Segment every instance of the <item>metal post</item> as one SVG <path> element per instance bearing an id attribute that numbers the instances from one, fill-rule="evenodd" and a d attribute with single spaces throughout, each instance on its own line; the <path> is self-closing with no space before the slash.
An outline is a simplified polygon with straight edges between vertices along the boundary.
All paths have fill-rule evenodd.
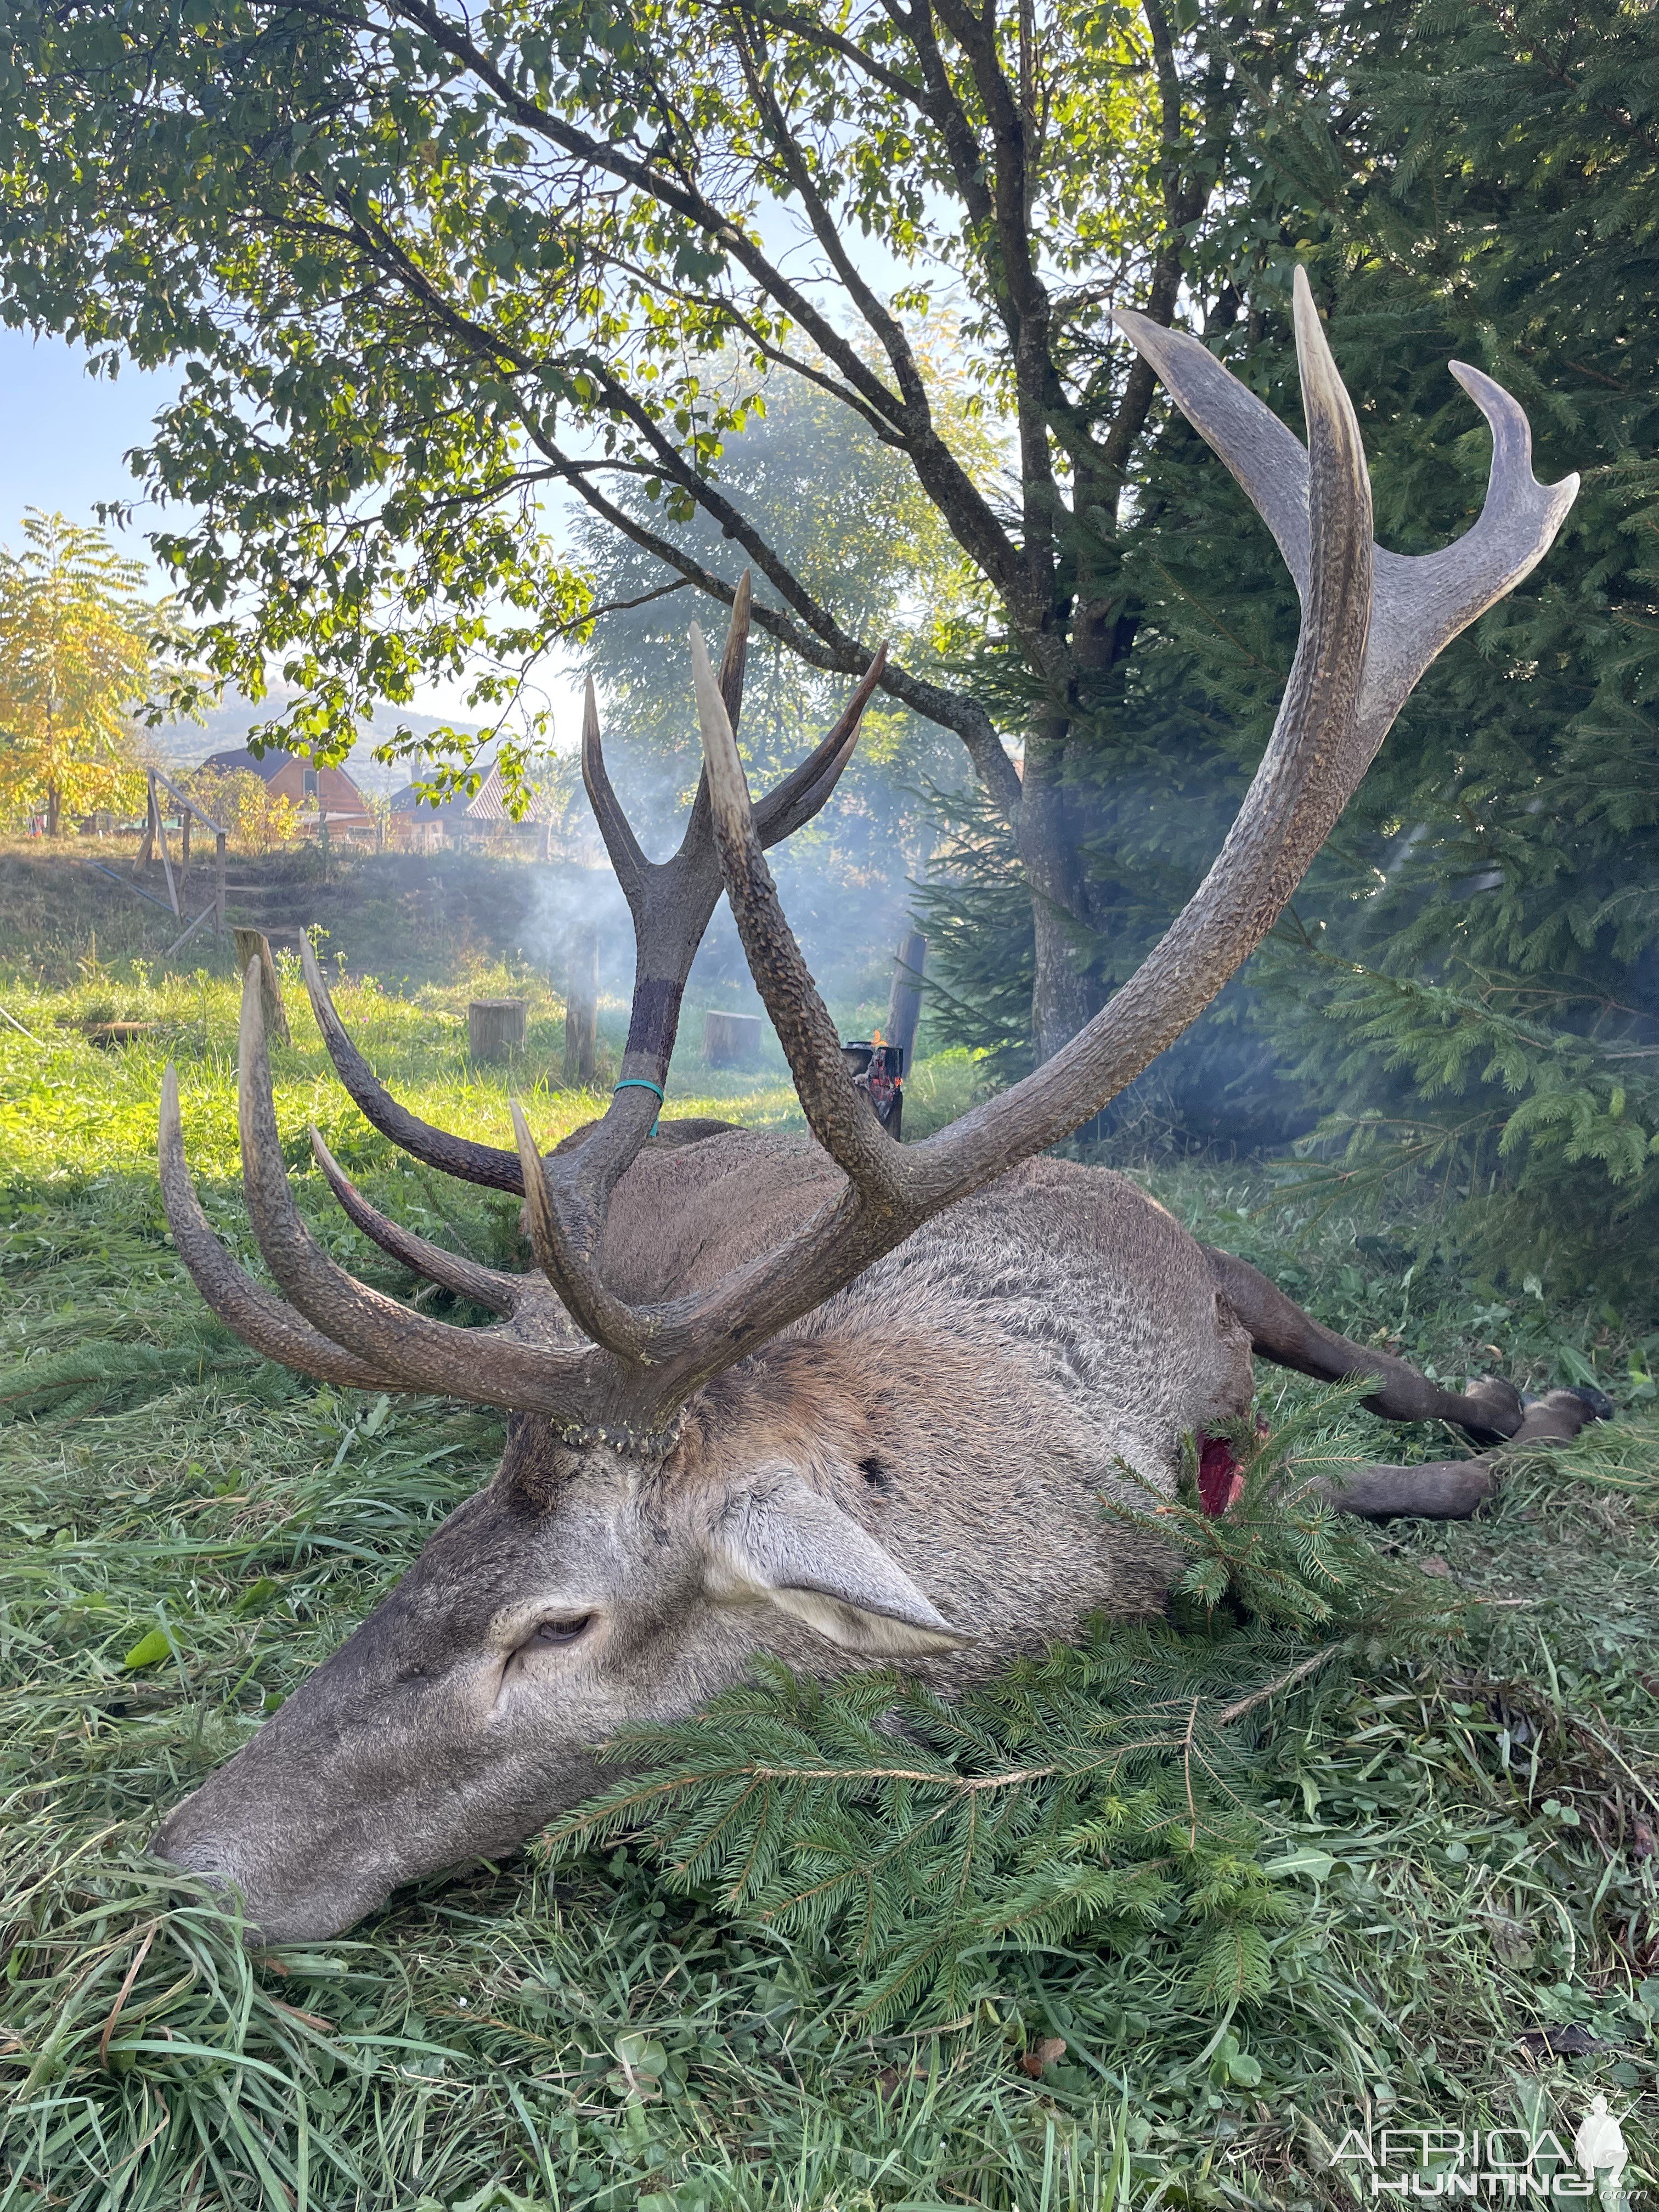
<path id="1" fill-rule="evenodd" d="M 885 1041 L 900 1048 L 905 1073 L 910 1070 L 919 1024 L 927 944 L 923 933 L 913 930 L 906 935 L 896 952 L 884 1036 Z"/>
<path id="2" fill-rule="evenodd" d="M 216 932 L 222 939 L 225 933 L 227 924 L 227 833 L 221 829 L 216 834 L 215 878 Z"/>

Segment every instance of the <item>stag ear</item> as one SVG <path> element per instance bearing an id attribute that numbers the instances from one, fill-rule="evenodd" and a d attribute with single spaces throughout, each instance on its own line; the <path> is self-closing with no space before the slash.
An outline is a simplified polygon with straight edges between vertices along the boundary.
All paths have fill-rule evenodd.
<path id="1" fill-rule="evenodd" d="M 739 1603 L 764 1598 L 844 1649 L 872 1655 L 915 1656 L 957 1649 L 973 1640 L 940 1615 L 878 1542 L 849 1516 L 792 1472 L 766 1478 L 720 1508 L 709 1529 L 709 1594 L 718 1601 Z"/>

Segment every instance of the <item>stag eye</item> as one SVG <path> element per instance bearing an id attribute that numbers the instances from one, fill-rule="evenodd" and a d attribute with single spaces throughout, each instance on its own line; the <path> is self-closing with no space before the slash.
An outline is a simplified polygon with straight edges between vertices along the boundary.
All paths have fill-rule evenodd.
<path id="1" fill-rule="evenodd" d="M 592 1622 L 592 1613 L 551 1617 L 539 1623 L 526 1640 L 527 1646 L 554 1646 L 568 1644 L 580 1638 Z"/>

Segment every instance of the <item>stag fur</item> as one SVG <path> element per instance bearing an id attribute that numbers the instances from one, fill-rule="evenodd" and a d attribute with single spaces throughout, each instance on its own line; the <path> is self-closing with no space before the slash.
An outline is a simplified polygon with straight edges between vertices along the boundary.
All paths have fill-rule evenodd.
<path id="1" fill-rule="evenodd" d="M 1587 1409 L 1567 1393 L 1528 1410 L 1498 1381 L 1454 1393 L 1318 1327 L 1249 1267 L 1206 1248 L 1124 1179 L 1042 1157 L 1194 1019 L 1273 922 L 1433 654 L 1543 556 L 1575 489 L 1534 483 L 1522 411 L 1487 379 L 1460 372 L 1493 428 L 1493 478 L 1483 518 L 1456 547 L 1409 562 L 1371 545 L 1370 490 L 1354 416 L 1299 274 L 1294 319 L 1310 427 L 1308 452 L 1194 343 L 1130 316 L 1119 320 L 1264 514 L 1302 592 L 1303 634 L 1272 744 L 1211 874 L 1139 972 L 1055 1059 L 938 1137 L 900 1148 L 867 1111 L 780 906 L 763 853 L 823 805 L 851 752 L 879 655 L 838 726 L 779 789 L 752 805 L 735 744 L 749 608 L 744 580 L 718 676 L 690 637 L 706 769 L 678 853 L 648 862 L 610 790 L 590 692 L 584 779 L 635 923 L 636 989 L 621 1085 L 605 1117 L 545 1157 L 515 1105 L 516 1152 L 468 1145 L 417 1121 L 383 1091 L 345 1036 L 313 961 L 306 979 L 336 1066 L 371 1121 L 433 1165 L 524 1194 L 538 1273 L 512 1276 L 441 1251 L 377 1213 L 313 1134 L 319 1163 L 353 1223 L 403 1262 L 498 1314 L 495 1328 L 458 1328 L 359 1284 L 320 1249 L 295 1208 L 276 1127 L 257 969 L 243 991 L 240 1098 L 245 1192 L 280 1298 L 245 1274 L 212 1234 L 185 1170 L 176 1079 L 164 1084 L 161 1176 L 178 1248 L 210 1304 L 254 1344 L 301 1371 L 366 1388 L 442 1391 L 513 1413 L 507 1456 L 491 1485 L 454 1514 L 360 1632 L 162 1827 L 157 1847 L 183 1866 L 234 1882 L 266 1938 L 319 1936 L 348 1925 L 405 1879 L 514 1844 L 592 1785 L 594 1747 L 623 1722 L 685 1713 L 767 1652 L 817 1674 L 896 1658 L 946 1692 L 1074 1629 L 1083 1613 L 1146 1614 L 1162 1602 L 1170 1565 L 1158 1541 L 1103 1513 L 1101 1499 L 1174 1491 L 1185 1438 L 1224 1432 L 1249 1412 L 1254 1351 L 1315 1374 L 1366 1376 L 1380 1413 L 1458 1420 L 1483 1439 L 1571 1434 Z M 706 1127 L 652 1133 L 689 968 L 722 884 L 804 1105 L 811 1142 Z M 1468 1510 L 1491 1480 L 1482 1461 L 1357 1471 L 1338 1493 L 1355 1510 Z"/>

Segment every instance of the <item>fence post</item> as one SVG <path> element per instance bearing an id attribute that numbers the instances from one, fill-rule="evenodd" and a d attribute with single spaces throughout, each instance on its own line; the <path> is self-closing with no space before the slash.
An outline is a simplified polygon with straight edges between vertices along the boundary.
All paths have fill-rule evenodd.
<path id="1" fill-rule="evenodd" d="M 157 843 L 163 866 L 169 901 L 176 920 L 183 921 L 184 917 L 179 895 L 170 856 L 165 822 L 156 793 L 155 775 L 152 770 L 150 779 L 151 801 Z"/>
<path id="2" fill-rule="evenodd" d="M 222 939 L 227 927 L 227 834 L 222 830 L 216 832 L 215 882 L 216 933 Z"/>
<path id="3" fill-rule="evenodd" d="M 145 829 L 135 862 L 133 872 L 135 877 L 141 876 L 150 858 L 154 844 L 157 804 L 154 771 L 149 771 L 147 781 L 147 815 Z"/>

